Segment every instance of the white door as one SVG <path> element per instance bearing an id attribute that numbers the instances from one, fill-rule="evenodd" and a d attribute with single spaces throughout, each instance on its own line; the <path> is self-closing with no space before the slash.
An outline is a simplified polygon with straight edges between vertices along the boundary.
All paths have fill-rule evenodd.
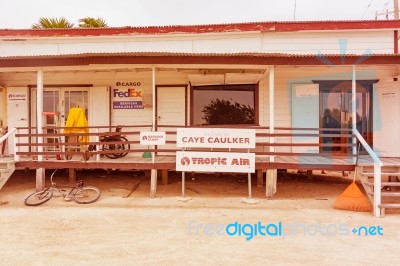
<path id="1" fill-rule="evenodd" d="M 156 121 L 157 126 L 163 126 L 156 129 L 159 131 L 175 130 L 178 126 L 185 126 L 186 94 L 186 86 L 177 86 L 171 87 L 159 86 L 156 91 L 157 95 L 157 123 Z M 176 140 L 176 136 L 172 134 L 166 135 L 166 140 L 169 141 Z M 167 144 L 162 147 L 166 149 L 171 148 L 176 148 L 175 144 Z M 160 155 L 172 155 L 175 153 L 157 153 Z M 167 126 L 172 126 L 172 128 L 168 128 Z"/>
<path id="2" fill-rule="evenodd" d="M 157 86 L 157 126 L 165 126 L 169 125 L 174 126 L 185 126 L 186 122 L 185 116 L 186 104 L 186 86 L 177 86 L 173 87 Z"/>
<path id="3" fill-rule="evenodd" d="M 380 83 L 374 87 L 373 94 L 374 109 L 373 110 L 374 117 L 373 124 L 374 129 L 373 142 L 374 151 L 378 152 L 378 155 L 385 157 L 396 157 L 400 156 L 400 137 L 399 139 L 400 131 L 400 91 L 399 93 L 400 84 L 396 82 L 392 82 L 390 83 Z"/>
<path id="4" fill-rule="evenodd" d="M 7 124 L 9 131 L 13 128 L 22 127 L 28 127 L 29 120 L 28 107 L 28 87 L 9 87 L 7 90 Z M 14 154 L 14 138 L 8 138 L 8 151 L 10 154 Z M 25 143 L 28 141 L 28 137 L 21 137 L 18 141 Z M 20 147 L 18 151 L 28 151 L 28 147 Z M 19 133 L 30 133 L 26 129 L 24 130 L 20 130 Z M 3 108 L 2 105 L 0 108 Z"/>

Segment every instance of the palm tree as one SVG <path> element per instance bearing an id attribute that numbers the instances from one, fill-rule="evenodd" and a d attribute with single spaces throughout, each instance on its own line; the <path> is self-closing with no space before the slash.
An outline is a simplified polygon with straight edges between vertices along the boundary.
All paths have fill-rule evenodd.
<path id="1" fill-rule="evenodd" d="M 96 18 L 88 17 L 84 17 L 86 18 L 79 19 L 79 27 L 81 28 L 85 28 L 102 27 L 108 27 L 106 21 L 102 18 L 98 17 L 96 20 Z"/>
<path id="2" fill-rule="evenodd" d="M 38 29 L 57 28 L 71 28 L 75 25 L 74 24 L 69 22 L 66 18 L 62 17 L 60 18 L 40 18 L 38 23 L 32 25 L 32 28 L 34 29 Z"/>

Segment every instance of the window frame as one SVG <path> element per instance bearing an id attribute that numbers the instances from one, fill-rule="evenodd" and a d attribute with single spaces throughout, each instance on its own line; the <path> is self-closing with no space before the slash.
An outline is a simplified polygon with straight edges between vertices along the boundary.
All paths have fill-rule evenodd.
<path id="1" fill-rule="evenodd" d="M 227 126 L 244 127 L 259 126 L 259 83 L 255 84 L 233 84 L 217 85 L 219 84 L 213 85 L 206 85 L 196 86 L 190 85 L 190 126 L 196 126 L 194 123 L 194 90 L 207 90 L 214 91 L 218 90 L 225 91 L 250 91 L 254 92 L 254 124 L 232 124 L 210 125 L 200 125 L 198 126 L 210 127 Z M 251 89 L 245 89 L 244 86 L 251 86 Z"/>

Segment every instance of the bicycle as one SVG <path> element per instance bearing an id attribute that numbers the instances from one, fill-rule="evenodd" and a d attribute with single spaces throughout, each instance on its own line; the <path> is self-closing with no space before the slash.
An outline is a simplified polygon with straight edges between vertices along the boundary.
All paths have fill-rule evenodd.
<path id="1" fill-rule="evenodd" d="M 75 186 L 57 185 L 53 180 L 54 175 L 58 169 L 56 169 L 51 175 L 50 179 L 51 183 L 51 186 L 41 191 L 35 192 L 26 197 L 24 201 L 25 205 L 30 206 L 37 206 L 42 204 L 48 201 L 52 198 L 54 194 L 53 192 L 57 192 L 64 200 L 68 200 L 72 199 L 76 202 L 80 204 L 88 204 L 92 203 L 96 201 L 100 198 L 101 193 L 99 189 L 93 186 L 83 186 L 83 180 L 78 180 Z M 70 188 L 69 193 L 66 188 Z"/>
<path id="2" fill-rule="evenodd" d="M 106 151 L 115 151 L 112 153 L 105 153 L 104 155 L 109 158 L 112 159 L 122 158 L 128 154 L 127 150 L 130 150 L 130 144 L 128 143 L 128 139 L 124 136 L 120 134 L 116 135 L 105 135 L 100 137 L 100 141 L 106 143 L 101 146 L 101 150 Z M 96 146 L 94 145 L 89 145 L 88 150 L 89 151 L 96 151 Z M 122 130 L 122 126 L 117 126 L 115 132 L 121 132 Z M 113 142 L 111 143 L 107 143 L 108 142 Z"/>

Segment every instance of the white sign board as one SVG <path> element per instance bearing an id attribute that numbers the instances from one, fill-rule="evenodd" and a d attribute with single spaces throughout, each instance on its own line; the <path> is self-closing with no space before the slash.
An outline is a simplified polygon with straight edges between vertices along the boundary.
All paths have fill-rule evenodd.
<path id="1" fill-rule="evenodd" d="M 177 147 L 208 148 L 255 148 L 255 144 L 256 134 L 255 129 L 236 129 L 214 128 L 177 128 Z"/>
<path id="2" fill-rule="evenodd" d="M 166 141 L 166 133 L 164 132 L 140 132 L 140 144 L 143 145 L 165 145 Z"/>
<path id="3" fill-rule="evenodd" d="M 319 94 L 319 85 L 317 84 L 296 84 L 296 97 L 303 97 L 318 96 Z"/>
<path id="4" fill-rule="evenodd" d="M 254 173 L 255 171 L 255 153 L 235 153 L 213 152 L 196 152 L 182 151 L 176 153 L 176 170 L 184 172 L 189 171 L 212 172 Z"/>

